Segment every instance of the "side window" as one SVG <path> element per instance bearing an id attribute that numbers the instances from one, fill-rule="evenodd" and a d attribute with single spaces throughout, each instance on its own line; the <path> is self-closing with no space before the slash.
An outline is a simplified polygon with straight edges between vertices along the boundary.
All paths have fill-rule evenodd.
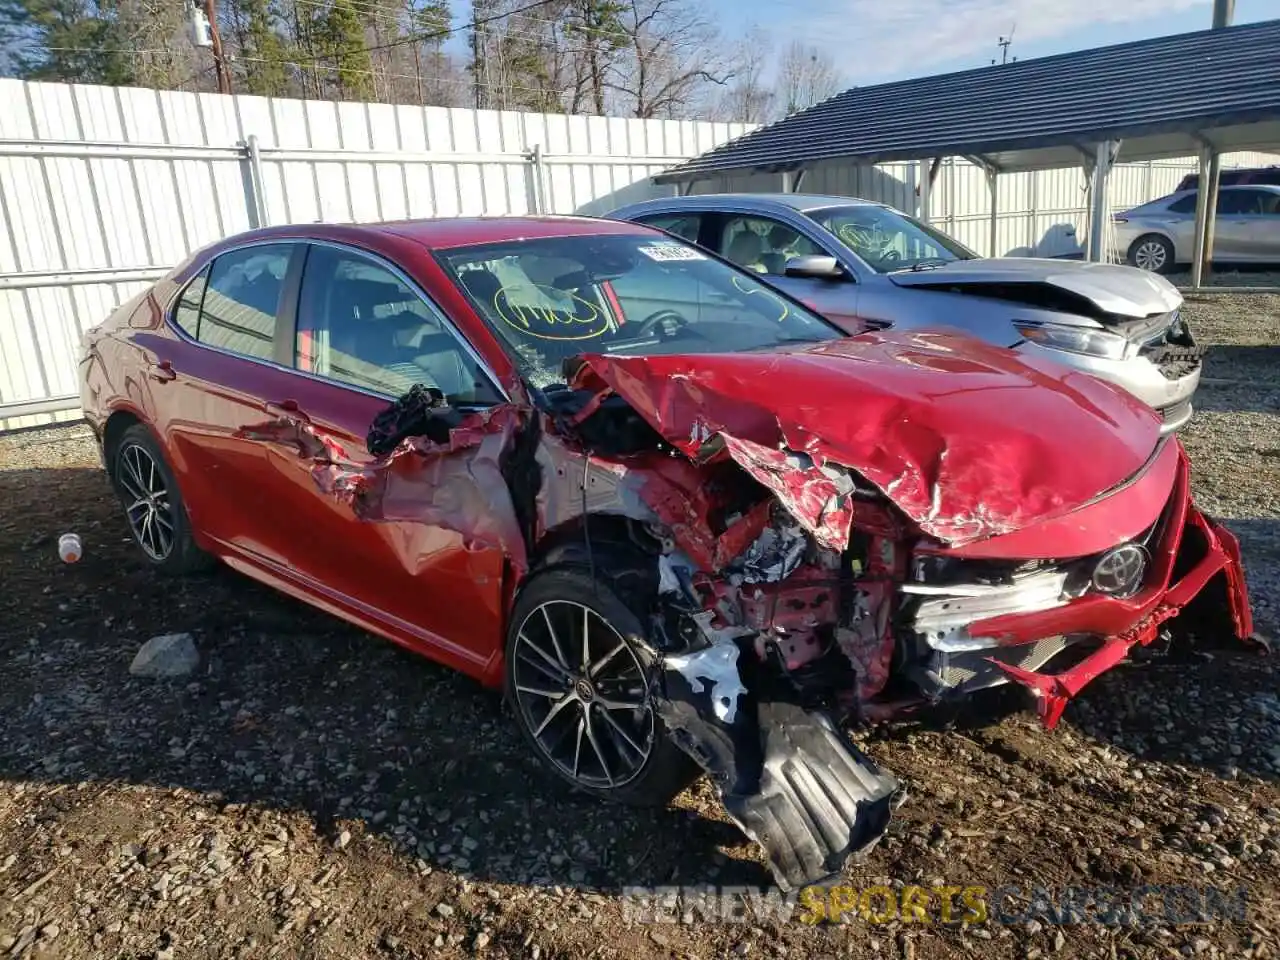
<path id="1" fill-rule="evenodd" d="M 1195 213 L 1197 200 L 1197 192 L 1193 192 L 1185 196 L 1170 204 L 1167 209 L 1170 213 L 1182 214 Z"/>
<path id="2" fill-rule="evenodd" d="M 201 272 L 191 279 L 179 298 L 173 313 L 173 322 L 193 339 L 198 339 L 199 315 L 209 275 L 209 266 L 206 266 Z"/>
<path id="3" fill-rule="evenodd" d="M 1259 191 L 1243 189 L 1235 189 L 1219 193 L 1217 208 L 1217 214 L 1236 215 L 1255 215 L 1260 214 Z"/>
<path id="4" fill-rule="evenodd" d="M 298 369 L 374 392 L 400 397 L 418 382 L 439 389 L 453 404 L 493 404 L 502 400 L 484 372 L 438 311 L 391 271 L 363 255 L 317 244 L 311 248 L 303 275 L 295 348 Z"/>
<path id="5" fill-rule="evenodd" d="M 665 214 L 640 219 L 640 222 L 672 233 L 694 243 L 698 241 L 702 218 L 700 214 Z"/>
<path id="6" fill-rule="evenodd" d="M 732 218 L 726 222 L 722 232 L 719 253 L 727 259 L 744 268 L 757 273 L 778 276 L 784 275 L 787 261 L 796 256 L 813 255 L 827 255 L 826 251 L 791 227 L 770 218 L 745 216 Z"/>
<path id="7" fill-rule="evenodd" d="M 223 254 L 212 263 L 200 313 L 199 341 L 254 358 L 271 359 L 280 296 L 293 245 L 288 243 L 247 247 Z"/>

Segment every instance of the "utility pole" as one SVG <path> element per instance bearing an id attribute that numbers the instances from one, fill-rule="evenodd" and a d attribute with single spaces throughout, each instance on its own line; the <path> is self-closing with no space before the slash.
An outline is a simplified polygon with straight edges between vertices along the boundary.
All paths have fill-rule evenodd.
<path id="1" fill-rule="evenodd" d="M 472 8 L 471 43 L 472 47 L 472 64 L 474 95 L 474 107 L 479 110 L 482 105 L 481 100 L 482 86 L 479 24 L 479 16 L 473 1 Z"/>
<path id="2" fill-rule="evenodd" d="M 218 24 L 216 8 L 216 0 L 205 0 L 205 10 L 210 32 L 212 52 L 217 78 L 219 93 L 228 94 L 232 92 L 229 67 L 224 56 Z"/>

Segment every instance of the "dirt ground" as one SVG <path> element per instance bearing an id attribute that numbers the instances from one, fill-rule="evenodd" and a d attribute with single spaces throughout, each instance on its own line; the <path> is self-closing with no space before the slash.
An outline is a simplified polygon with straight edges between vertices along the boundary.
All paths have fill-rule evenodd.
<path id="1" fill-rule="evenodd" d="M 1133 888 L 1152 883 L 1248 890 L 1244 921 L 1053 924 L 1048 918 L 971 925 L 864 921 L 816 926 L 748 911 L 743 922 L 642 924 L 624 912 L 624 886 L 678 884 L 766 885 L 770 880 L 754 849 L 725 818 L 704 780 L 663 811 L 638 812 L 568 795 L 528 756 L 498 698 L 477 685 L 226 571 L 179 582 L 158 579 L 138 560 L 84 427 L 73 425 L 0 439 L 0 955 L 56 958 L 632 957 L 1280 957 L 1280 661 L 1228 646 L 1115 670 L 1089 688 L 1051 734 L 1028 715 L 985 700 L 963 715 L 885 726 L 857 735 L 866 751 L 910 786 L 891 833 L 866 862 L 848 867 L 850 884 Z M 1188 303 L 1195 331 L 1211 344 L 1197 416 L 1187 434 L 1200 503 L 1241 535 L 1259 628 L 1274 633 L 1280 613 L 1280 295 L 1223 294 Z M 157 634 L 193 633 L 202 658 L 196 674 L 177 682 L 135 679 L 127 668 L 140 645 Z M 66 530 L 80 533 L 87 552 L 77 566 L 60 564 L 55 541 Z"/>

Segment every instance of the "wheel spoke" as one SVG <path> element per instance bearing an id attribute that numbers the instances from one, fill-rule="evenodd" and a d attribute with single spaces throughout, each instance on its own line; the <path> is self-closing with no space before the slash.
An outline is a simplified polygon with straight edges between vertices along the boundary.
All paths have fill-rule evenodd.
<path id="1" fill-rule="evenodd" d="M 522 632 L 518 636 L 518 640 L 531 649 L 543 659 L 549 667 L 556 671 L 557 678 L 568 680 L 568 671 L 562 666 L 550 655 L 543 650 L 529 638 L 526 633 Z"/>
<path id="2" fill-rule="evenodd" d="M 579 775 L 581 751 L 585 728 L 585 707 L 583 713 L 580 714 L 576 732 L 572 771 L 574 778 Z"/>
<path id="3" fill-rule="evenodd" d="M 545 688 L 523 685 L 518 683 L 515 685 L 517 692 L 526 693 L 554 701 L 566 695 L 568 691 L 564 690 L 550 690 Z"/>
<path id="4" fill-rule="evenodd" d="M 581 667 L 585 670 L 589 670 L 590 662 L 590 609 L 583 605 L 583 615 L 582 660 Z"/>
<path id="5" fill-rule="evenodd" d="M 597 695 L 594 701 L 606 710 L 642 710 L 646 707 L 646 703 L 642 701 L 617 700 L 600 695 Z"/>
<path id="6" fill-rule="evenodd" d="M 595 677 L 603 667 L 615 657 L 619 653 L 626 650 L 626 643 L 621 641 L 607 653 L 596 661 L 586 670 L 589 677 Z"/>
<path id="7" fill-rule="evenodd" d="M 139 501 L 146 501 L 147 495 L 131 478 L 122 474 L 118 478 L 121 486 L 128 495 Z"/>
<path id="8" fill-rule="evenodd" d="M 535 737 L 539 737 L 551 722 L 568 704 L 577 702 L 575 698 L 569 695 L 565 695 L 564 697 L 553 705 L 533 733 Z"/>
<path id="9" fill-rule="evenodd" d="M 131 461 L 134 448 L 130 448 L 122 458 L 122 464 L 129 474 L 135 485 L 136 494 L 145 495 L 146 491 L 141 477 L 135 464 Z"/>
<path id="10" fill-rule="evenodd" d="M 589 708 L 584 709 L 583 718 L 585 724 L 587 737 L 596 755 L 608 785 L 612 787 L 615 781 L 597 737 L 591 718 Z"/>
<path id="11" fill-rule="evenodd" d="M 607 710 L 601 713 L 601 715 L 610 728 L 639 756 L 643 757 L 646 751 L 636 743 L 628 733 L 615 721 Z"/>
<path id="12" fill-rule="evenodd" d="M 537 671 L 545 678 L 555 682 L 563 683 L 567 680 L 565 676 L 560 670 L 554 670 L 543 661 L 529 657 L 521 651 L 517 651 L 517 658 L 518 661 Z"/>
<path id="13" fill-rule="evenodd" d="M 143 519 L 139 536 L 143 546 L 154 553 L 154 545 L 151 534 L 154 511 L 149 508 Z"/>
<path id="14" fill-rule="evenodd" d="M 547 604 L 543 604 L 541 608 L 542 613 L 553 648 L 560 666 L 567 672 L 569 668 L 569 663 L 562 650 L 558 636 L 550 617 Z"/>

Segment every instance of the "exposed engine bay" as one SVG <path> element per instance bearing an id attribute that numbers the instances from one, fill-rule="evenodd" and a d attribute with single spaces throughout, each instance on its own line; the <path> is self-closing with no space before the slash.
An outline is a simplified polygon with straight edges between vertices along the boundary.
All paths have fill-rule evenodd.
<path id="1" fill-rule="evenodd" d="M 1052 470 L 1009 469 L 1027 451 L 940 445 L 923 413 L 912 419 L 902 404 L 861 408 L 853 427 L 805 423 L 711 392 L 674 358 L 584 358 L 567 363 L 566 383 L 537 390 L 513 403 L 474 412 L 451 409 L 432 388 L 418 386 L 376 420 L 367 443 L 375 462 L 361 465 L 304 424 L 263 424 L 262 432 L 297 444 L 315 460 L 315 482 L 370 521 L 437 522 L 509 558 L 512 596 L 546 559 L 553 543 L 582 542 L 587 564 L 634 563 L 638 571 L 626 601 L 649 626 L 648 635 L 628 638 L 648 663 L 651 705 L 673 736 L 716 783 L 730 817 L 764 848 L 778 884 L 787 889 L 823 881 L 882 837 L 904 786 L 855 747 L 840 729 L 1013 681 L 1030 690 L 1046 725 L 1053 727 L 1071 696 L 1138 646 L 1151 645 L 1193 600 L 1208 603 L 1227 631 L 1246 641 L 1253 627 L 1235 538 L 1191 506 L 1186 459 L 1175 439 L 1160 444 L 1122 485 L 1095 478 L 1096 489 L 1069 491 Z M 1146 527 L 1125 532 L 1107 515 L 1088 540 L 1080 516 L 1111 501 L 1126 515 L 1149 509 Z M 625 554 L 603 549 L 610 537 L 626 543 Z M 894 429 L 909 439 L 894 445 L 884 440 Z M 1060 543 L 1067 556 L 1040 555 Z"/>

